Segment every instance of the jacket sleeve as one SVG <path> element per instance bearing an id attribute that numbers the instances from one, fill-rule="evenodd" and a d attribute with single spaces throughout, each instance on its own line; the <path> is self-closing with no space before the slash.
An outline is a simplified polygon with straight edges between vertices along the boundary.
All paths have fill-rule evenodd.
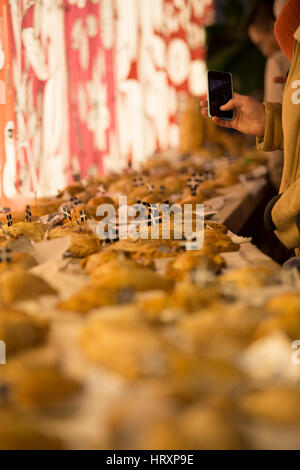
<path id="1" fill-rule="evenodd" d="M 265 212 L 265 224 L 267 229 L 274 230 L 276 235 L 285 246 L 290 249 L 300 248 L 300 178 L 298 178 L 284 193 L 273 198 L 268 205 Z"/>
<path id="2" fill-rule="evenodd" d="M 266 151 L 283 150 L 283 140 L 282 117 L 282 107 L 281 103 L 264 103 L 266 114 L 266 120 L 265 133 L 263 138 L 257 136 L 257 147 L 259 150 Z"/>

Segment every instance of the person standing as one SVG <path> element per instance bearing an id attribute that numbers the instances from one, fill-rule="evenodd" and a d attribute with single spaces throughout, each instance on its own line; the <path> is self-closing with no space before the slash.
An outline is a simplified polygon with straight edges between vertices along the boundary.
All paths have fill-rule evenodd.
<path id="1" fill-rule="evenodd" d="M 284 5 L 282 4 L 287 1 L 280 0 L 280 4 L 272 1 L 258 2 L 252 11 L 247 23 L 249 36 L 252 41 L 267 59 L 265 71 L 264 90 L 264 102 L 275 102 L 282 103 L 284 88 L 284 80 L 279 83 L 273 79 L 280 77 L 286 78 L 290 65 L 289 59 L 285 56 L 278 43 L 274 32 L 275 16 L 279 14 Z M 270 180 L 276 190 L 279 190 L 283 169 L 283 153 L 280 149 L 270 152 L 268 156 L 268 165 Z"/>
<path id="2" fill-rule="evenodd" d="M 215 123 L 223 127 L 235 129 L 243 133 L 256 136 L 258 148 L 265 151 L 280 149 L 284 151 L 284 167 L 279 194 L 269 202 L 265 212 L 265 223 L 267 228 L 274 231 L 276 235 L 287 248 L 296 250 L 297 258 L 290 261 L 292 265 L 296 265 L 300 271 L 300 122 L 300 0 L 289 0 L 278 17 L 275 26 L 275 34 L 281 48 L 287 57 L 291 61 L 291 65 L 284 92 L 283 103 L 261 103 L 250 97 L 234 94 L 234 98 L 220 108 L 224 111 L 235 109 L 235 116 L 233 121 L 225 121 L 217 117 L 212 118 Z M 203 116 L 208 116 L 207 100 L 201 102 Z"/>

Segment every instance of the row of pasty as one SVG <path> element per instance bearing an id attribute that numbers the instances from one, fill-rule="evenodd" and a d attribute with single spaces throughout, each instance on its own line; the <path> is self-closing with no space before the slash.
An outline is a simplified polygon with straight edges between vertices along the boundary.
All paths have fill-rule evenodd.
<path id="1" fill-rule="evenodd" d="M 73 347 L 88 363 L 99 368 L 99 372 L 122 378 L 127 385 L 122 395 L 107 408 L 98 428 L 106 424 L 106 433 L 97 443 L 98 448 L 123 449 L 243 449 L 258 446 L 280 447 L 276 439 L 286 432 L 292 443 L 298 439 L 300 392 L 297 384 L 277 383 L 254 384 L 238 363 L 239 355 L 258 340 L 278 331 L 292 342 L 300 337 L 300 293 L 290 292 L 273 297 L 261 307 L 248 307 L 238 301 L 238 293 L 246 288 L 263 289 L 280 283 L 279 270 L 261 266 L 252 266 L 223 274 L 226 263 L 222 253 L 239 251 L 239 247 L 231 239 L 225 226 L 207 221 L 204 249 L 188 252 L 179 240 L 120 240 L 110 244 L 103 243 L 93 232 L 89 223 L 78 224 L 63 217 L 62 210 L 75 196 L 79 202 L 74 210 L 84 210 L 89 221 L 96 217 L 96 207 L 103 202 L 116 204 L 120 194 L 127 195 L 130 202 L 143 201 L 156 204 L 165 201 L 198 203 L 217 194 L 218 188 L 237 183 L 239 173 L 250 171 L 253 163 L 237 161 L 229 165 L 224 162 L 212 169 L 204 168 L 203 160 L 183 158 L 175 162 L 173 167 L 161 157 L 149 161 L 141 173 L 107 177 L 70 185 L 55 198 L 33 201 L 31 205 L 33 222 L 24 222 L 24 211 L 12 213 L 13 225 L 7 227 L 5 214 L 1 218 L 4 231 L 0 232 L 0 249 L 25 236 L 34 243 L 69 236 L 70 245 L 65 256 L 73 260 L 87 277 L 87 282 L 69 298 L 61 298 L 59 292 L 43 279 L 30 271 L 37 263 L 32 254 L 12 252 L 10 261 L 0 263 L 0 339 L 6 343 L 7 365 L 0 368 L 0 447 L 5 449 L 73 447 L 71 443 L 40 425 L 48 413 L 72 413 L 72 408 L 85 392 L 85 380 L 71 378 L 58 359 L 50 359 L 42 354 L 54 327 L 59 328 L 59 321 L 46 314 L 42 316 L 23 312 L 18 303 L 30 300 L 38 303 L 42 295 L 55 298 L 55 309 L 62 319 L 71 322 L 76 314 L 83 323 Z M 192 195 L 186 180 L 204 172 L 206 178 L 197 186 L 196 195 Z M 157 262 L 163 264 L 163 271 L 156 272 Z M 270 438 L 265 440 L 263 430 Z"/>

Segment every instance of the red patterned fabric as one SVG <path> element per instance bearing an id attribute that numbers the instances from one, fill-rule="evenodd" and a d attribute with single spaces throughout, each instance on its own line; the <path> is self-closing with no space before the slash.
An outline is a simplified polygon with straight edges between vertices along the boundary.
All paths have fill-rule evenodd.
<path id="1" fill-rule="evenodd" d="M 5 199 L 14 197 L 16 194 L 15 182 L 17 178 L 16 163 L 16 146 L 15 133 L 16 129 L 15 108 L 15 96 L 12 77 L 13 70 L 12 63 L 12 56 L 11 45 L 9 41 L 11 27 L 8 2 L 7 0 L 0 0 L 0 194 L 2 203 L 5 203 Z"/>
<path id="2" fill-rule="evenodd" d="M 300 24 L 300 0 L 289 0 L 281 12 L 275 24 L 275 34 L 281 48 L 290 61 L 292 62 L 293 57 L 294 39 L 294 34 L 299 26 Z"/>
<path id="3" fill-rule="evenodd" d="M 201 95 L 206 89 L 205 68 L 205 38 L 203 26 L 213 20 L 214 9 L 213 0 L 49 0 L 32 2 L 28 0 L 10 0 L 14 70 L 14 81 L 16 90 L 18 146 L 17 151 L 17 188 L 23 195 L 36 191 L 39 195 L 52 194 L 69 181 L 74 173 L 80 172 L 83 176 L 94 171 L 118 171 L 129 166 L 138 167 L 143 160 L 157 150 L 176 146 L 178 142 L 177 114 L 187 94 Z"/>

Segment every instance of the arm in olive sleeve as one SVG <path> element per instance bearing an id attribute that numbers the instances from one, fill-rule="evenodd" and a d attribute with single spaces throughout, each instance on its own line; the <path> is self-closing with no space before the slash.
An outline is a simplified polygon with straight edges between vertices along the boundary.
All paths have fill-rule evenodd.
<path id="1" fill-rule="evenodd" d="M 264 103 L 266 114 L 266 121 L 265 132 L 264 137 L 257 137 L 257 147 L 259 150 L 266 151 L 283 150 L 283 140 L 282 117 L 282 107 L 281 103 Z"/>

